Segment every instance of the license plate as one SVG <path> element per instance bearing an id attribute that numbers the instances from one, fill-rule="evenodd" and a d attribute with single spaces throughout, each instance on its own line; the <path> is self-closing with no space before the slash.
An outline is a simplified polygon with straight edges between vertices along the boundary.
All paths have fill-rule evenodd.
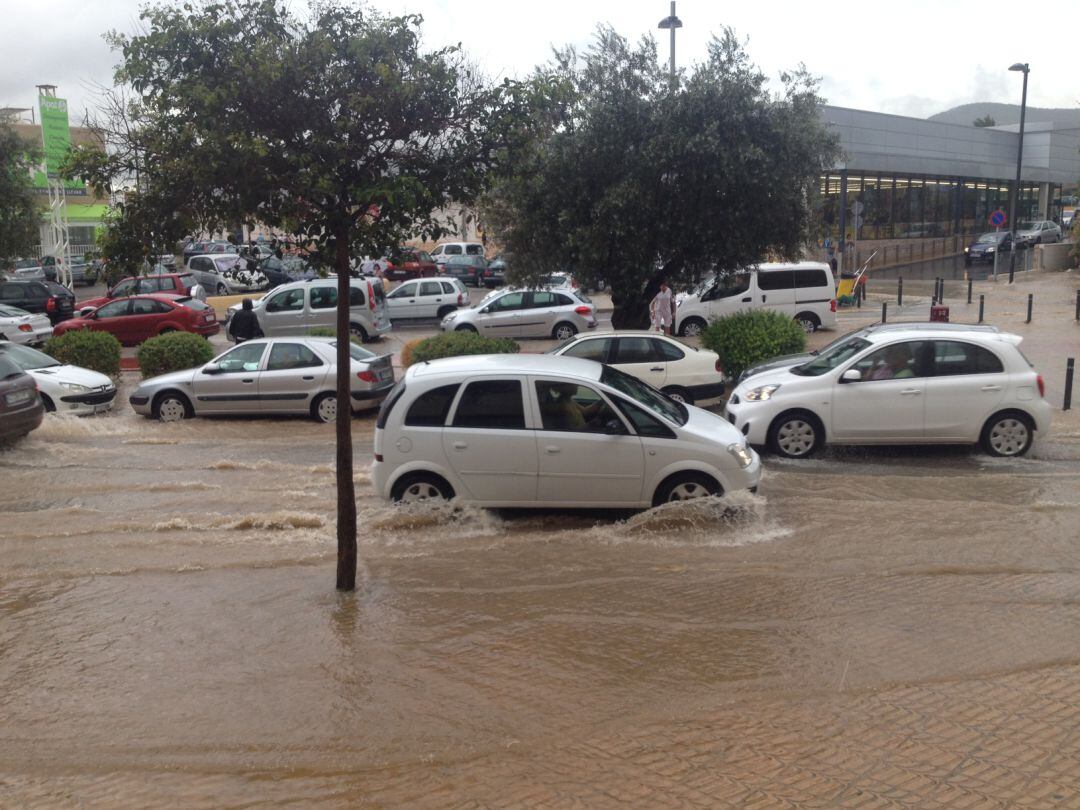
<path id="1" fill-rule="evenodd" d="M 5 394 L 5 401 L 7 404 L 12 406 L 22 404 L 31 400 L 34 394 L 34 392 L 30 390 L 22 390 Z"/>

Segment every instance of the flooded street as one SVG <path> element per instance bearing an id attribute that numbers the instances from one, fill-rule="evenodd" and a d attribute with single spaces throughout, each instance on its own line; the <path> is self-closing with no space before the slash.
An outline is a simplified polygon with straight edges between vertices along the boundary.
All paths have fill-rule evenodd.
<path id="1" fill-rule="evenodd" d="M 634 513 L 493 512 L 448 506 L 399 510 L 376 500 L 368 478 L 374 418 L 354 419 L 361 569 L 356 594 L 335 593 L 333 429 L 307 420 L 223 419 L 164 425 L 134 416 L 124 400 L 107 419 L 54 419 L 0 456 L 0 682 L 0 806 L 568 806 L 1063 806 L 1080 806 L 1080 418 L 1056 411 L 1054 428 L 1024 460 L 997 460 L 969 448 L 834 450 L 807 462 L 766 457 L 761 492 Z M 1078 339 L 1033 336 L 1036 364 Z"/>

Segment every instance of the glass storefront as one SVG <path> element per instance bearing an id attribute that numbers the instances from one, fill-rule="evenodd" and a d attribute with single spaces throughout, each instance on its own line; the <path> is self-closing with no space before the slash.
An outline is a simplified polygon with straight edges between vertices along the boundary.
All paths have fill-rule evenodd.
<path id="1" fill-rule="evenodd" d="M 939 237 L 980 233 L 988 231 L 987 219 L 998 208 L 1008 212 L 1010 183 L 1006 181 L 983 181 L 974 179 L 848 172 L 847 179 L 846 239 L 866 240 Z M 838 172 L 822 176 L 819 186 L 818 213 L 821 239 L 827 237 L 836 242 L 840 237 L 842 177 Z M 1038 184 L 1026 183 L 1021 186 L 1017 220 L 1038 219 Z M 1052 187 L 1052 197 L 1060 193 L 1060 187 Z M 858 218 L 853 212 L 859 208 Z"/>

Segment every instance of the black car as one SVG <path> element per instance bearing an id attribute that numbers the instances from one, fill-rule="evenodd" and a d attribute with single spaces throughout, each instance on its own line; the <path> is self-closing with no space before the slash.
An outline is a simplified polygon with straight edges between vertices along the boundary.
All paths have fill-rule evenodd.
<path id="1" fill-rule="evenodd" d="M 1010 253 L 1012 248 L 1011 234 L 1007 231 L 983 233 L 976 240 L 964 249 L 964 258 L 966 266 L 981 261 L 988 261 L 992 262 L 996 253 Z"/>
<path id="2" fill-rule="evenodd" d="M 41 424 L 44 413 L 44 407 L 33 378 L 8 358 L 0 356 L 0 442 L 6 442 L 24 436 Z"/>
<path id="3" fill-rule="evenodd" d="M 487 262 L 483 256 L 477 255 L 451 255 L 442 264 L 443 274 L 459 279 L 464 283 L 479 287 L 483 281 L 484 272 L 488 267 Z"/>
<path id="4" fill-rule="evenodd" d="M 47 280 L 26 280 L 14 279 L 0 283 L 0 303 L 8 304 L 32 313 L 46 313 L 53 325 L 73 317 L 75 305 L 75 296 L 69 289 L 55 282 Z"/>

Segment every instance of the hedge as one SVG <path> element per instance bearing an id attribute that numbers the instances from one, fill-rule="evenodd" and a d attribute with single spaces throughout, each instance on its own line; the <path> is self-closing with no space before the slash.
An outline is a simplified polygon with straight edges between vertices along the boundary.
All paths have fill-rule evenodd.
<path id="1" fill-rule="evenodd" d="M 45 353 L 51 356 L 61 363 L 84 367 L 111 376 L 119 375 L 120 368 L 121 345 L 115 336 L 106 332 L 81 329 L 50 338 L 44 348 Z"/>
<path id="2" fill-rule="evenodd" d="M 701 334 L 702 346 L 717 353 L 725 375 L 730 379 L 735 380 L 746 368 L 778 356 L 797 353 L 805 351 L 806 335 L 802 327 L 789 316 L 770 310 L 754 310 L 734 314 L 714 320 Z"/>
<path id="3" fill-rule="evenodd" d="M 214 356 L 213 348 L 205 338 L 189 332 L 169 332 L 152 338 L 142 343 L 137 350 L 137 358 L 143 378 L 151 377 L 170 372 L 193 368 L 209 362 Z"/>
<path id="4" fill-rule="evenodd" d="M 448 357 L 470 355 L 497 354 L 516 354 L 520 348 L 517 343 L 508 338 L 487 338 L 473 332 L 463 331 L 455 331 L 441 334 L 422 340 L 412 347 L 409 365 L 430 360 Z M 402 361 L 406 365 L 404 355 Z"/>

